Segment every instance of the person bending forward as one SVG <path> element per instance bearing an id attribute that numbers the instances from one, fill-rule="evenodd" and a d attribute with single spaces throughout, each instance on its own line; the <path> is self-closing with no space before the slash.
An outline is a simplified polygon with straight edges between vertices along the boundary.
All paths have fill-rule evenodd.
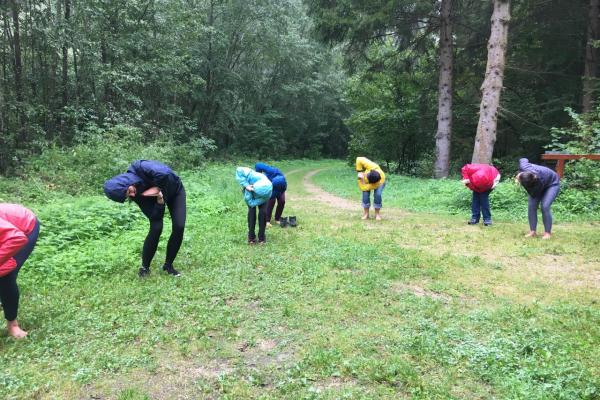
<path id="1" fill-rule="evenodd" d="M 149 231 L 144 242 L 142 252 L 142 263 L 138 273 L 141 278 L 150 274 L 150 264 L 156 252 L 162 231 L 165 206 L 168 207 L 172 222 L 172 232 L 167 245 L 166 257 L 163 270 L 174 277 L 181 274 L 172 266 L 183 240 L 186 218 L 186 193 L 181 180 L 169 167 L 157 161 L 147 160 L 138 160 L 133 162 L 125 173 L 116 176 L 106 181 L 104 185 L 105 194 L 112 200 L 123 203 L 126 199 L 130 199 L 136 203 L 149 221 Z"/>
<path id="2" fill-rule="evenodd" d="M 8 335 L 17 338 L 23 338 L 28 334 L 19 325 L 17 319 L 20 295 L 17 283 L 17 275 L 34 248 L 39 234 L 40 224 L 34 213 L 21 205 L 1 203 L 0 208 L 0 298 L 7 323 Z"/>

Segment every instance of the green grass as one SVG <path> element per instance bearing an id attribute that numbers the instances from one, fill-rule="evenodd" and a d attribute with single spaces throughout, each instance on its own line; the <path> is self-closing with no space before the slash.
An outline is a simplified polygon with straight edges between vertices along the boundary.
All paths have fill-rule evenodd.
<path id="1" fill-rule="evenodd" d="M 395 207 L 416 212 L 436 213 L 458 215 L 469 218 L 472 192 L 459 182 L 458 178 L 454 179 L 440 180 L 416 178 L 389 174 L 384 192 L 384 201 L 386 206 Z M 560 194 L 551 208 L 557 221 L 581 221 L 600 220 L 600 193 L 596 191 L 582 191 L 562 186 Z M 491 209 L 494 219 L 515 221 L 527 219 L 527 195 L 525 191 L 514 183 L 512 177 L 508 177 L 501 182 L 490 195 Z M 360 200 L 356 184 L 348 185 L 357 179 L 353 168 L 338 161 L 329 168 L 326 173 L 316 174 L 314 181 L 331 192 L 346 198 L 354 198 Z"/>
<path id="2" fill-rule="evenodd" d="M 600 312 L 597 286 L 574 285 L 575 279 L 592 279 L 598 271 L 600 235 L 597 227 L 581 224 L 560 228 L 552 242 L 521 240 L 522 224 L 500 223 L 491 230 L 467 231 L 462 217 L 442 213 L 393 216 L 390 211 L 382 223 L 359 221 L 360 209 L 353 213 L 317 203 L 302 186 L 302 177 L 311 169 L 334 168 L 333 179 L 321 172 L 314 181 L 358 201 L 352 170 L 348 182 L 338 179 L 344 171 L 339 161 L 280 163 L 289 174 L 287 215 L 297 215 L 300 225 L 295 229 L 269 228 L 266 247 L 246 245 L 246 209 L 234 179 L 234 165 L 214 165 L 202 171 L 183 173 L 189 209 L 186 237 L 175 266 L 184 274 L 177 280 L 158 272 L 168 231 L 168 223 L 149 279 L 137 279 L 138 256 L 147 224 L 134 204 L 115 204 L 100 196 L 69 197 L 31 205 L 44 224 L 38 247 L 19 275 L 22 297 L 19 321 L 31 334 L 22 342 L 0 337 L 0 398 L 104 398 L 127 399 L 184 398 L 261 399 L 455 399 L 492 398 L 533 399 L 600 399 Z M 384 193 L 386 206 L 400 205 L 394 197 L 401 189 L 395 176 Z M 560 260 L 570 271 L 552 271 L 540 262 L 550 257 Z M 499 257 L 482 250 L 496 244 Z M 421 192 L 418 180 L 405 188 Z"/>

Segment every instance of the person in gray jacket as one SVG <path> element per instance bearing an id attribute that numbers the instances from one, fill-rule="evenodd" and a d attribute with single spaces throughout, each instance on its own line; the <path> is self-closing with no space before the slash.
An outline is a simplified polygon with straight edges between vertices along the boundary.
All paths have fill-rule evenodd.
<path id="1" fill-rule="evenodd" d="M 542 217 L 545 231 L 542 238 L 547 239 L 551 238 L 552 224 L 552 220 L 551 205 L 557 197 L 560 187 L 560 178 L 556 172 L 546 167 L 530 163 L 528 159 L 523 158 L 519 160 L 519 173 L 515 179 L 524 187 L 528 194 L 528 217 L 530 230 L 526 237 L 535 237 L 537 226 L 537 209 L 541 204 Z"/>

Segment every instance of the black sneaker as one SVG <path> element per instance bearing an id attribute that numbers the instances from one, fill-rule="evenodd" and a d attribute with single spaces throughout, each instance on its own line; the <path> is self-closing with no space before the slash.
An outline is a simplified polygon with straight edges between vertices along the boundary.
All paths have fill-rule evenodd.
<path id="1" fill-rule="evenodd" d="M 289 225 L 292 227 L 296 227 L 297 225 L 297 221 L 296 216 L 290 216 L 289 219 Z"/>
<path id="2" fill-rule="evenodd" d="M 477 220 L 472 219 L 468 221 L 468 224 L 471 225 L 475 225 L 479 223 L 479 221 Z"/>
<path id="3" fill-rule="evenodd" d="M 280 227 L 283 228 L 287 227 L 288 223 L 288 217 L 282 217 L 280 220 Z"/>
<path id="4" fill-rule="evenodd" d="M 167 272 L 170 275 L 176 276 L 180 276 L 180 273 L 176 270 L 174 269 L 172 265 L 164 265 L 163 267 L 163 271 Z"/>
<path id="5" fill-rule="evenodd" d="M 142 278 L 146 277 L 150 275 L 150 269 L 151 268 L 142 266 L 142 267 L 139 268 L 138 274 L 140 278 Z"/>

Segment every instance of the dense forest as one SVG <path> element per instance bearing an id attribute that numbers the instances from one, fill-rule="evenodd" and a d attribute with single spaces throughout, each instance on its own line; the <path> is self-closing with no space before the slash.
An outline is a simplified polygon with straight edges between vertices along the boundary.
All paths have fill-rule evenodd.
<path id="1" fill-rule="evenodd" d="M 546 149 L 568 144 L 568 135 L 589 141 L 586 151 L 598 150 L 597 110 L 593 109 L 596 90 L 599 0 L 493 0 L 374 0 L 366 2 L 349 0 L 4 0 L 0 1 L 0 171 L 5 174 L 17 173 L 30 158 L 50 148 L 68 148 L 83 143 L 100 144 L 115 137 L 122 143 L 129 141 L 178 146 L 203 154 L 213 150 L 215 157 L 256 156 L 276 158 L 370 155 L 394 172 L 442 177 L 455 172 L 458 164 L 472 160 L 513 166 L 516 156 L 535 158 Z"/>

